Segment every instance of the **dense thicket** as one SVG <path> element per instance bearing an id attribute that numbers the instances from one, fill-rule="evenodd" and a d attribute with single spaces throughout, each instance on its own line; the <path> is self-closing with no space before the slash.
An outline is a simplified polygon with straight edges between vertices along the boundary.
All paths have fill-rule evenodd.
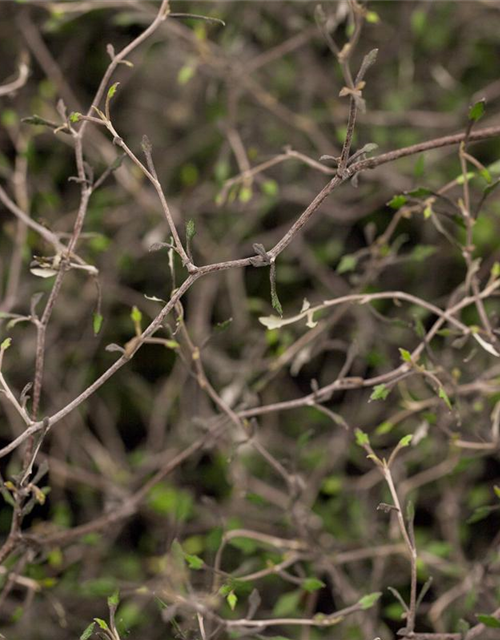
<path id="1" fill-rule="evenodd" d="M 500 386 L 498 290 L 500 286 L 499 116 L 500 84 L 498 77 L 500 4 L 485 2 L 324 2 L 149 2 L 136 0 L 7 1 L 0 4 L 0 337 L 1 472 L 0 629 L 8 640 L 73 638 L 212 639 L 226 638 L 467 640 L 499 637 Z"/>

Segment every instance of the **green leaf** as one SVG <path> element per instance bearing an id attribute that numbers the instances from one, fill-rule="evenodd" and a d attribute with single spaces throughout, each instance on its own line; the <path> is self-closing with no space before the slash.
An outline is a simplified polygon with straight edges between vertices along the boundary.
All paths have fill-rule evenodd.
<path id="1" fill-rule="evenodd" d="M 130 317 L 134 323 L 135 324 L 140 324 L 142 320 L 142 314 L 138 307 L 134 305 L 132 309 Z"/>
<path id="2" fill-rule="evenodd" d="M 240 189 L 239 193 L 238 198 L 242 203 L 246 203 L 250 201 L 253 195 L 253 191 L 251 187 L 245 186 Z"/>
<path id="3" fill-rule="evenodd" d="M 121 83 L 117 82 L 110 86 L 109 90 L 108 88 L 107 96 L 108 100 L 114 97 L 114 96 L 116 93 L 118 85 Z"/>
<path id="4" fill-rule="evenodd" d="M 423 212 L 424 217 L 425 219 L 429 219 L 432 216 L 433 212 L 432 206 L 429 203 L 425 208 Z"/>
<path id="5" fill-rule="evenodd" d="M 76 123 L 79 122 L 82 115 L 81 113 L 77 112 L 72 112 L 69 117 L 69 119 L 72 123 Z"/>
<path id="6" fill-rule="evenodd" d="M 397 210 L 407 203 L 407 199 L 405 195 L 396 195 L 387 203 L 389 207 L 395 210 Z"/>
<path id="7" fill-rule="evenodd" d="M 257 546 L 256 542 L 252 539 L 243 537 L 235 537 L 230 539 L 229 544 L 230 545 L 238 549 L 247 555 L 251 555 L 255 553 Z"/>
<path id="8" fill-rule="evenodd" d="M 326 586 L 324 582 L 319 579 L 314 577 L 304 579 L 302 583 L 302 588 L 307 591 L 311 593 L 320 589 Z"/>
<path id="9" fill-rule="evenodd" d="M 120 601 L 119 595 L 119 591 L 115 590 L 113 594 L 108 598 L 107 602 L 109 607 L 117 607 Z"/>
<path id="10" fill-rule="evenodd" d="M 410 257 L 418 262 L 422 262 L 431 256 L 435 254 L 438 250 L 437 248 L 431 245 L 417 245 L 413 250 Z"/>
<path id="11" fill-rule="evenodd" d="M 98 335 L 101 329 L 103 320 L 103 316 L 102 315 L 98 313 L 94 313 L 93 316 L 93 327 L 94 335 Z"/>
<path id="12" fill-rule="evenodd" d="M 13 109 L 6 109 L 2 111 L 0 120 L 2 125 L 5 127 L 10 127 L 16 125 L 18 122 L 18 117 L 16 113 Z"/>
<path id="13" fill-rule="evenodd" d="M 395 426 L 392 422 L 388 421 L 384 421 L 376 428 L 375 433 L 378 435 L 383 435 L 390 432 L 394 427 Z"/>
<path id="14" fill-rule="evenodd" d="M 232 591 L 228 594 L 226 599 L 232 611 L 235 609 L 238 599 L 234 591 Z"/>
<path id="15" fill-rule="evenodd" d="M 98 625 L 101 629 L 105 630 L 109 630 L 109 627 L 105 620 L 104 620 L 100 618 L 94 618 L 94 620 Z"/>
<path id="16" fill-rule="evenodd" d="M 343 487 L 343 482 L 340 476 L 333 475 L 324 479 L 321 487 L 321 491 L 326 494 L 331 496 L 338 495 L 341 491 Z"/>
<path id="17" fill-rule="evenodd" d="M 95 625 L 95 622 L 92 622 L 84 631 L 80 637 L 80 640 L 87 640 L 92 636 Z"/>
<path id="18" fill-rule="evenodd" d="M 227 330 L 232 323 L 233 321 L 232 317 L 225 320 L 220 322 L 219 322 L 213 327 L 215 331 L 219 332 L 223 332 Z"/>
<path id="19" fill-rule="evenodd" d="M 485 100 L 483 99 L 474 104 L 469 110 L 468 116 L 469 120 L 473 122 L 477 122 L 484 114 L 485 110 Z"/>
<path id="20" fill-rule="evenodd" d="M 488 614 L 477 614 L 476 616 L 480 623 L 484 624 L 486 627 L 493 628 L 500 628 L 500 620 L 493 616 Z"/>
<path id="21" fill-rule="evenodd" d="M 484 168 L 479 171 L 480 174 L 487 183 L 490 184 L 492 183 L 492 178 L 490 172 L 485 168 Z"/>
<path id="22" fill-rule="evenodd" d="M 494 485 L 493 489 L 496 496 L 496 497 L 500 499 L 500 487 L 496 485 Z"/>
<path id="23" fill-rule="evenodd" d="M 177 80 L 180 85 L 185 85 L 194 77 L 196 69 L 192 64 L 185 64 L 179 71 L 177 76 Z"/>
<path id="24" fill-rule="evenodd" d="M 380 598 L 383 592 L 375 592 L 364 596 L 360 599 L 358 603 L 364 611 L 365 610 L 371 608 Z"/>
<path id="25" fill-rule="evenodd" d="M 340 274 L 351 271 L 355 270 L 358 260 L 357 256 L 351 255 L 344 255 L 341 259 L 336 269 L 336 271 Z"/>
<path id="26" fill-rule="evenodd" d="M 12 340 L 11 339 L 9 336 L 8 338 L 4 339 L 0 345 L 0 349 L 3 351 L 7 350 L 11 345 Z"/>
<path id="27" fill-rule="evenodd" d="M 277 617 L 282 617 L 296 615 L 302 593 L 300 589 L 280 595 L 273 608 L 273 615 Z"/>
<path id="28" fill-rule="evenodd" d="M 370 397 L 370 400 L 385 400 L 389 394 L 391 390 L 387 388 L 385 384 L 381 384 L 375 386 Z"/>
<path id="29" fill-rule="evenodd" d="M 419 338 L 424 338 L 425 336 L 425 328 L 422 321 L 419 317 L 415 317 L 415 329 L 416 333 Z"/>
<path id="30" fill-rule="evenodd" d="M 147 503 L 150 508 L 158 514 L 164 516 L 171 516 L 180 521 L 185 521 L 189 519 L 193 511 L 193 498 L 189 492 L 170 485 L 165 482 L 160 482 L 149 490 L 147 499 Z"/>
<path id="31" fill-rule="evenodd" d="M 177 341 L 173 340 L 167 340 L 169 339 L 165 340 L 165 346 L 169 349 L 176 349 L 180 348 L 180 344 Z"/>
<path id="32" fill-rule="evenodd" d="M 272 306 L 275 310 L 280 316 L 283 316 L 283 310 L 276 291 L 275 289 L 271 291 L 271 298 Z"/>
<path id="33" fill-rule="evenodd" d="M 405 192 L 406 195 L 414 198 L 418 198 L 427 197 L 433 194 L 433 193 L 430 189 L 423 187 L 418 187 L 410 191 Z"/>
<path id="34" fill-rule="evenodd" d="M 39 126 L 47 126 L 53 129 L 56 128 L 56 124 L 45 119 L 41 117 L 36 114 L 32 116 L 22 118 L 21 122 L 32 125 Z"/>
<path id="35" fill-rule="evenodd" d="M 378 14 L 376 12 L 372 11 L 367 11 L 365 15 L 365 18 L 368 23 L 376 24 L 376 23 L 380 22 L 380 18 Z"/>
<path id="36" fill-rule="evenodd" d="M 414 435 L 410 434 L 405 436 L 399 441 L 399 446 L 401 447 L 405 447 L 409 446 Z"/>
<path id="37" fill-rule="evenodd" d="M 491 513 L 500 509 L 500 506 L 482 506 L 475 509 L 472 515 L 467 519 L 466 524 L 472 524 L 481 521 L 487 518 Z"/>
<path id="38" fill-rule="evenodd" d="M 358 428 L 355 430 L 355 434 L 356 442 L 359 446 L 369 445 L 370 444 L 369 437 L 367 434 Z"/>
<path id="39" fill-rule="evenodd" d="M 261 189 L 264 194 L 270 197 L 277 197 L 279 190 L 278 183 L 274 180 L 270 179 L 265 181 L 261 185 Z"/>
<path id="40" fill-rule="evenodd" d="M 413 501 L 409 500 L 407 504 L 406 516 L 409 523 L 413 523 L 415 516 L 415 509 Z"/>
<path id="41" fill-rule="evenodd" d="M 187 221 L 186 226 L 186 236 L 188 240 L 191 240 L 196 235 L 196 231 L 195 224 L 194 220 L 191 219 Z"/>
<path id="42" fill-rule="evenodd" d="M 204 565 L 204 561 L 198 556 L 189 554 L 184 554 L 184 556 L 188 564 L 189 568 L 194 570 L 198 570 L 202 569 Z"/>
<path id="43" fill-rule="evenodd" d="M 402 360 L 408 363 L 412 363 L 412 360 L 411 355 L 409 351 L 405 349 L 399 348 Z"/>
<path id="44" fill-rule="evenodd" d="M 411 18 L 411 27 L 413 32 L 417 35 L 422 35 L 427 25 L 427 11 L 422 8 L 418 8 L 413 11 Z"/>
<path id="45" fill-rule="evenodd" d="M 214 174 L 217 182 L 220 183 L 224 182 L 229 176 L 230 172 L 230 163 L 225 160 L 219 160 L 216 164 L 214 168 Z"/>
<path id="46" fill-rule="evenodd" d="M 451 411 L 452 407 L 449 397 L 443 387 L 439 387 L 439 398 L 443 399 L 447 406 Z"/>

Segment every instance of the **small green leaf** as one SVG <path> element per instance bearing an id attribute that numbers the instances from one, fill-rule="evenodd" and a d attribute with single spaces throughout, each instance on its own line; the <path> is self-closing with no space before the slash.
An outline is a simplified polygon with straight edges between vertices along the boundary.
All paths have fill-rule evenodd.
<path id="1" fill-rule="evenodd" d="M 431 245 L 416 245 L 412 252 L 410 257 L 418 262 L 422 262 L 431 256 L 435 254 L 438 250 L 437 248 Z"/>
<path id="2" fill-rule="evenodd" d="M 76 123 L 79 122 L 82 115 L 81 113 L 77 112 L 72 112 L 69 117 L 69 119 L 72 123 Z"/>
<path id="3" fill-rule="evenodd" d="M 204 564 L 204 562 L 199 556 L 195 555 L 187 554 L 185 552 L 184 556 L 188 564 L 189 568 L 195 570 L 199 570 L 203 568 Z"/>
<path id="4" fill-rule="evenodd" d="M 0 349 L 3 351 L 7 350 L 11 345 L 12 340 L 11 339 L 10 337 L 6 338 L 5 338 L 0 345 Z"/>
<path id="5" fill-rule="evenodd" d="M 407 519 L 409 523 L 413 523 L 415 516 L 415 509 L 413 501 L 409 500 L 407 505 L 407 509 L 406 513 Z"/>
<path id="6" fill-rule="evenodd" d="M 488 614 L 477 614 L 476 616 L 480 623 L 484 624 L 486 627 L 493 628 L 500 628 L 500 620 L 493 616 Z"/>
<path id="7" fill-rule="evenodd" d="M 385 384 L 381 384 L 375 386 L 370 397 L 370 400 L 385 400 L 389 394 L 391 390 L 387 388 Z"/>
<path id="8" fill-rule="evenodd" d="M 367 434 L 358 428 L 355 430 L 355 434 L 356 442 L 359 446 L 369 445 L 370 444 L 369 437 Z"/>
<path id="9" fill-rule="evenodd" d="M 84 631 L 80 637 L 80 640 L 87 640 L 92 636 L 95 625 L 95 622 L 92 622 Z"/>
<path id="10" fill-rule="evenodd" d="M 173 340 L 166 340 L 165 342 L 165 346 L 169 349 L 176 349 L 180 348 L 180 344 L 177 341 Z"/>
<path id="11" fill-rule="evenodd" d="M 494 485 L 493 489 L 496 496 L 496 497 L 500 499 L 500 487 L 496 485 Z"/>
<path id="12" fill-rule="evenodd" d="M 360 599 L 358 603 L 364 611 L 365 610 L 371 608 L 380 598 L 383 592 L 375 592 L 364 596 Z"/>
<path id="13" fill-rule="evenodd" d="M 229 176 L 231 168 L 229 162 L 225 160 L 219 160 L 216 164 L 214 168 L 214 174 L 217 182 L 220 183 L 224 182 Z"/>
<path id="14" fill-rule="evenodd" d="M 500 509 L 500 506 L 481 506 L 474 510 L 473 514 L 467 519 L 466 524 L 472 524 L 481 521 L 487 518 L 491 513 Z"/>
<path id="15" fill-rule="evenodd" d="M 18 117 L 16 113 L 13 109 L 6 109 L 2 111 L 0 120 L 2 125 L 5 127 L 10 127 L 16 125 L 18 122 Z"/>
<path id="16" fill-rule="evenodd" d="M 477 122 L 484 114 L 485 110 L 485 100 L 483 99 L 474 104 L 469 110 L 468 116 L 469 120 L 473 122 Z"/>
<path id="17" fill-rule="evenodd" d="M 433 212 L 432 207 L 429 203 L 425 208 L 423 212 L 424 217 L 425 219 L 429 219 L 432 216 Z"/>
<path id="18" fill-rule="evenodd" d="M 422 35 L 427 25 L 427 11 L 422 8 L 418 8 L 413 11 L 411 18 L 411 27 L 413 32 L 417 35 Z"/>
<path id="19" fill-rule="evenodd" d="M 134 324 L 140 324 L 142 320 L 142 314 L 138 307 L 134 305 L 130 316 Z"/>
<path id="20" fill-rule="evenodd" d="M 368 23 L 376 24 L 376 23 L 380 22 L 380 18 L 378 14 L 376 12 L 372 11 L 367 11 L 365 15 L 365 18 Z"/>
<path id="21" fill-rule="evenodd" d="M 261 185 L 262 192 L 266 195 L 270 197 L 277 197 L 279 190 L 278 183 L 272 179 L 264 181 Z"/>
<path id="22" fill-rule="evenodd" d="M 102 315 L 98 313 L 94 313 L 93 316 L 93 327 L 94 335 L 98 335 L 101 329 L 103 320 L 103 316 Z"/>
<path id="23" fill-rule="evenodd" d="M 56 124 L 45 119 L 41 117 L 36 114 L 32 116 L 22 118 L 21 122 L 32 125 L 39 126 L 47 126 L 53 129 L 58 127 Z"/>
<path id="24" fill-rule="evenodd" d="M 418 187 L 410 191 L 405 192 L 406 195 L 411 197 L 414 198 L 418 198 L 427 197 L 433 194 L 433 193 L 430 189 L 423 187 Z"/>
<path id="25" fill-rule="evenodd" d="M 109 630 L 109 627 L 105 620 L 104 620 L 100 618 L 94 618 L 94 620 L 98 625 L 101 629 L 105 630 Z"/>
<path id="26" fill-rule="evenodd" d="M 235 593 L 231 590 L 226 599 L 232 611 L 235 609 L 238 599 Z"/>
<path id="27" fill-rule="evenodd" d="M 120 601 L 119 595 L 119 591 L 115 589 L 115 592 L 109 597 L 107 601 L 109 607 L 117 607 Z"/>
<path id="28" fill-rule="evenodd" d="M 273 616 L 279 617 L 292 616 L 297 614 L 297 610 L 302 594 L 302 590 L 295 590 L 295 591 L 284 593 L 278 598 L 273 608 Z"/>
<path id="29" fill-rule="evenodd" d="M 283 315 L 283 310 L 276 291 L 272 289 L 271 294 L 271 298 L 272 306 L 278 314 L 282 317 Z"/>
<path id="30" fill-rule="evenodd" d="M 443 387 L 440 387 L 439 390 L 439 398 L 443 399 L 446 404 L 451 411 L 452 407 L 449 397 Z"/>
<path id="31" fill-rule="evenodd" d="M 238 198 L 242 203 L 246 203 L 250 201 L 252 197 L 253 193 L 253 191 L 251 187 L 245 186 L 240 189 L 239 193 Z"/>
<path id="32" fill-rule="evenodd" d="M 409 446 L 414 435 L 410 434 L 405 436 L 399 441 L 399 446 L 401 447 L 405 447 Z"/>
<path id="33" fill-rule="evenodd" d="M 495 262 L 492 267 L 491 270 L 491 276 L 496 278 L 500 277 L 500 264 L 499 262 Z"/>
<path id="34" fill-rule="evenodd" d="M 392 422 L 388 421 L 384 421 L 376 428 L 375 433 L 378 435 L 383 435 L 390 432 L 394 427 L 395 426 Z"/>
<path id="35" fill-rule="evenodd" d="M 405 195 L 396 195 L 387 203 L 389 207 L 395 210 L 397 210 L 407 203 L 407 199 Z"/>
<path id="36" fill-rule="evenodd" d="M 107 96 L 108 100 L 114 97 L 114 96 L 116 93 L 118 85 L 121 83 L 117 82 L 110 86 L 109 90 L 108 88 Z"/>
<path id="37" fill-rule="evenodd" d="M 480 174 L 487 183 L 490 184 L 492 183 L 492 178 L 490 172 L 485 168 L 484 168 L 479 171 Z"/>
<path id="38" fill-rule="evenodd" d="M 399 348 L 402 360 L 408 363 L 412 363 L 412 360 L 411 355 L 409 351 L 405 349 Z"/>
<path id="39" fill-rule="evenodd" d="M 254 554 L 257 548 L 257 543 L 253 540 L 249 538 L 243 537 L 234 537 L 228 542 L 231 546 L 242 551 L 246 555 L 250 555 Z"/>
<path id="40" fill-rule="evenodd" d="M 356 267 L 358 260 L 356 256 L 352 255 L 344 255 L 341 259 L 336 269 L 337 273 L 341 274 L 346 272 L 353 271 Z"/>
<path id="41" fill-rule="evenodd" d="M 179 71 L 177 76 L 177 80 L 180 85 L 185 85 L 194 77 L 196 69 L 192 64 L 185 64 Z"/>
<path id="42" fill-rule="evenodd" d="M 302 588 L 307 591 L 311 593 L 320 589 L 326 586 L 324 582 L 314 577 L 304 579 L 302 583 Z"/>
<path id="43" fill-rule="evenodd" d="M 214 331 L 221 332 L 226 331 L 229 327 L 233 321 L 233 319 L 229 318 L 225 320 L 217 323 L 214 327 Z"/>
<path id="44" fill-rule="evenodd" d="M 186 236 L 188 240 L 191 240 L 196 235 L 196 231 L 195 224 L 194 220 L 191 219 L 187 221 L 186 226 Z"/>

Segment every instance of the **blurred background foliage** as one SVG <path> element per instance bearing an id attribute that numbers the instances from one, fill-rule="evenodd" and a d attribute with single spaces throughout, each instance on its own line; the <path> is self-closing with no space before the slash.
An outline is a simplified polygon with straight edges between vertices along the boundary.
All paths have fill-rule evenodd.
<path id="1" fill-rule="evenodd" d="M 456 336 L 448 327 L 434 339 L 427 355 L 451 392 L 452 411 L 418 375 L 401 381 L 384 400 L 370 400 L 372 388 L 336 392 L 321 411 L 311 406 L 259 415 L 254 435 L 298 484 L 292 488 L 262 454 L 230 428 L 210 440 L 151 490 L 137 514 L 106 529 L 39 551 L 21 572 L 27 583 L 16 584 L 1 605 L 2 631 L 8 639 L 78 638 L 93 617 L 107 618 L 106 598 L 119 588 L 118 625 L 124 638 L 200 638 L 195 615 L 172 611 L 168 593 L 210 593 L 223 534 L 238 528 L 305 542 L 310 551 L 288 569 L 260 580 L 237 580 L 284 560 L 290 552 L 244 536 L 232 538 L 222 556 L 218 613 L 228 619 L 245 617 L 251 591 L 258 588 L 261 603 L 257 617 L 308 617 L 346 607 L 368 593 L 383 592 L 375 606 L 329 629 L 283 626 L 260 631 L 261 637 L 366 639 L 395 637 L 404 608 L 388 587 L 408 598 L 409 568 L 396 526 L 376 504 L 392 501 L 379 473 L 351 436 L 356 426 L 370 434 L 372 446 L 384 456 L 407 434 L 421 434 L 400 456 L 395 472 L 401 493 L 414 502 L 419 585 L 434 577 L 418 616 L 419 631 L 458 631 L 461 618 L 474 625 L 476 613 L 494 610 L 499 600 L 498 511 L 480 509 L 499 504 L 493 486 L 500 483 L 498 450 L 457 449 L 453 440 L 489 442 L 492 410 L 500 399 L 500 370 L 492 356 L 467 344 L 453 345 Z M 143 134 L 151 139 L 157 171 L 179 229 L 191 218 L 197 230 L 191 245 L 197 265 L 251 255 L 254 242 L 271 248 L 327 182 L 326 173 L 293 157 L 232 185 L 227 180 L 292 148 L 317 162 L 321 154 L 338 155 L 345 135 L 349 103 L 338 95 L 344 83 L 338 66 L 315 23 L 315 2 L 172 2 L 172 10 L 218 18 L 226 23 L 170 18 L 114 75 L 120 85 L 112 103 L 113 126 L 138 155 Z M 387 205 L 393 197 L 419 186 L 435 191 L 461 176 L 457 147 L 445 147 L 361 174 L 358 189 L 348 184 L 337 190 L 277 261 L 277 289 L 286 317 L 299 313 L 304 297 L 314 304 L 352 292 L 407 291 L 443 308 L 464 279 L 466 270 L 461 248 L 466 236 L 451 204 L 438 200 L 426 215 L 422 197 L 400 207 Z M 314 341 L 302 322 L 267 331 L 257 319 L 272 312 L 267 268 L 217 272 L 197 282 L 182 301 L 186 329 L 200 349 L 208 378 L 222 398 L 242 410 L 309 395 L 313 379 L 321 387 L 334 381 L 348 360 L 348 374 L 370 379 L 399 365 L 400 351 L 418 345 L 420 327 L 430 328 L 434 317 L 421 307 L 384 300 L 371 305 L 334 307 L 317 314 Z M 181 338 L 169 348 L 148 344 L 97 393 L 56 427 L 38 457 L 49 462 L 47 499 L 27 516 L 24 527 L 36 536 L 73 528 L 112 510 L 173 457 L 207 432 L 219 412 L 192 374 L 189 355 Z M 10 194 L 16 155 L 27 161 L 29 215 L 64 238 L 72 231 L 79 195 L 70 136 L 22 123 L 31 114 L 59 123 L 56 103 L 62 97 L 69 111 L 86 112 L 109 61 L 108 42 L 118 51 L 152 22 L 155 3 L 66 1 L 0 3 L 2 79 L 14 74 L 20 52 L 29 50 L 31 73 L 27 85 L 12 98 L 0 97 L 0 180 Z M 358 116 L 353 149 L 375 142 L 383 152 L 465 129 L 469 106 L 485 96 L 486 112 L 480 126 L 499 124 L 500 81 L 498 77 L 500 5 L 492 2 L 390 2 L 372 2 L 352 64 L 356 70 L 370 49 L 380 50 L 363 92 L 368 110 Z M 179 261 L 173 283 L 167 249 L 149 252 L 151 244 L 170 241 L 156 193 L 127 159 L 92 196 L 78 252 L 99 270 L 103 323 L 97 337 L 92 324 L 99 297 L 95 280 L 71 270 L 49 327 L 42 415 L 54 414 L 107 369 L 117 357 L 104 346 L 125 343 L 134 336 L 133 307 L 140 309 L 143 329 L 162 307 L 144 295 L 166 299 L 185 276 Z M 29 321 L 10 325 L 4 318 L 0 332 L 14 341 L 3 362 L 13 388 L 20 390 L 32 379 L 36 334 Z M 500 254 L 500 200 L 492 193 L 474 227 L 475 256 L 485 283 Z M 50 248 L 31 230 L 24 239 L 22 276 L 10 312 L 27 316 L 34 293 L 49 292 L 53 283 L 30 274 L 31 258 L 50 254 Z M 92 126 L 85 141 L 85 157 L 97 177 L 120 155 L 107 134 Z M 17 229 L 14 217 L 1 208 L 0 265 L 4 292 Z M 500 175 L 499 142 L 495 139 L 474 146 L 474 154 L 495 179 Z M 22 428 L 3 399 L 2 447 Z M 476 170 L 470 181 L 476 205 L 489 182 Z M 14 453 L 2 467 L 4 480 L 20 471 L 21 456 Z M 7 535 L 13 510 L 5 501 L 0 508 L 0 533 Z M 481 324 L 474 307 L 460 314 L 465 324 Z M 498 303 L 493 299 L 486 304 L 493 325 L 498 325 Z M 188 564 L 176 563 L 173 540 L 179 541 Z M 167 321 L 167 336 L 176 342 L 174 315 Z M 322 3 L 326 15 L 339 11 L 339 3 Z M 348 23 L 342 22 L 335 36 L 345 40 Z M 460 183 L 448 193 L 453 200 L 460 196 Z M 5 566 L 15 568 L 16 555 Z"/>

